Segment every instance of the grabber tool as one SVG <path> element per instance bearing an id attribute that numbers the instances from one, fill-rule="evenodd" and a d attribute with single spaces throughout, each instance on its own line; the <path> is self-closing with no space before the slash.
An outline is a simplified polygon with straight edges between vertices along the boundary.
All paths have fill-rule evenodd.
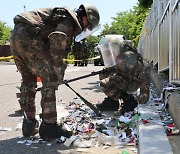
<path id="1" fill-rule="evenodd" d="M 88 101 L 73 89 L 66 81 L 67 80 L 64 80 L 64 84 L 72 90 L 83 102 L 95 112 L 96 116 L 101 116 L 101 114 L 98 108 L 96 108 L 93 104 Z"/>

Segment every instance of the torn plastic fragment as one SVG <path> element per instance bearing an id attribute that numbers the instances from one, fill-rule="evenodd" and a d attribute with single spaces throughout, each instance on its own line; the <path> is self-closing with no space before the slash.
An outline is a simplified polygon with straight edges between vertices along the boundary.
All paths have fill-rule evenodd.
<path id="1" fill-rule="evenodd" d="M 67 139 L 64 143 L 65 146 L 69 147 L 72 143 L 72 142 L 76 140 L 78 138 L 75 136 L 71 136 L 71 137 Z"/>
<path id="2" fill-rule="evenodd" d="M 73 147 L 74 146 L 82 148 L 87 148 L 91 147 L 91 141 L 89 141 L 77 139 L 77 141 L 76 139 L 73 143 Z"/>
<path id="3" fill-rule="evenodd" d="M 130 119 L 126 117 L 122 116 L 120 116 L 119 121 L 122 122 L 126 123 L 130 121 Z"/>
<path id="4" fill-rule="evenodd" d="M 129 151 L 125 150 L 124 151 L 123 149 L 122 154 L 129 154 Z"/>

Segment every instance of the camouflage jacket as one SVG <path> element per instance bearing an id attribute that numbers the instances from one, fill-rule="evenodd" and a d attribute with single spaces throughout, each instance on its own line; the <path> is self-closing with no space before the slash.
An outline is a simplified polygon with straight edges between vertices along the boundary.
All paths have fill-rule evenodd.
<path id="1" fill-rule="evenodd" d="M 45 37 L 47 37 L 50 33 L 56 29 L 58 24 L 62 22 L 66 19 L 68 18 L 69 19 L 65 21 L 68 22 L 66 21 L 70 22 L 65 25 L 69 25 L 69 27 L 73 27 L 73 32 L 72 36 L 81 33 L 82 29 L 82 28 L 76 16 L 76 13 L 69 9 L 65 7 L 58 7 L 56 8 L 46 8 L 38 9 L 31 11 L 22 13 L 14 17 L 14 21 L 15 25 L 19 23 L 24 23 L 30 25 L 40 31 L 41 34 Z"/>
<path id="2" fill-rule="evenodd" d="M 123 47 L 123 52 L 121 52 L 120 58 L 117 64 L 111 68 L 107 68 L 105 72 L 99 75 L 100 80 L 105 83 L 110 82 L 112 82 L 112 84 L 116 84 L 116 86 L 119 89 L 128 93 L 132 93 L 136 92 L 140 87 L 140 95 L 136 98 L 139 102 L 144 103 L 149 99 L 149 94 L 150 76 L 150 65 L 144 66 L 142 62 L 142 58 L 140 54 L 136 52 L 133 48 L 125 47 Z M 107 92 L 108 87 L 111 87 L 110 83 L 106 90 Z M 107 79 L 108 77 L 108 81 Z"/>
<path id="3" fill-rule="evenodd" d="M 22 45 L 22 43 L 26 44 L 28 42 L 33 42 L 37 43 L 35 49 L 31 43 L 28 44 L 28 53 L 29 54 L 33 54 L 37 55 L 36 51 L 37 52 L 39 53 L 41 51 L 47 58 L 51 60 L 51 62 L 48 62 L 48 65 L 53 65 L 54 70 L 56 75 L 58 78 L 58 83 L 61 83 L 64 75 L 64 72 L 66 68 L 66 63 L 64 63 L 63 58 L 67 57 L 69 51 L 68 48 L 69 48 L 72 41 L 73 36 L 75 36 L 82 32 L 82 28 L 78 19 L 76 12 L 64 7 L 59 7 L 55 8 L 47 8 L 32 10 L 34 11 L 25 12 L 15 16 L 14 19 L 15 27 L 12 33 L 12 37 L 14 41 L 18 41 L 18 39 L 22 39 L 24 41 L 20 44 Z M 18 35 L 23 37 L 25 38 L 19 38 L 14 35 L 19 33 L 23 33 L 22 35 Z M 31 57 L 29 57 L 25 60 L 31 59 Z M 25 51 L 22 55 L 27 53 Z M 38 50 L 37 50 L 38 46 L 40 46 Z M 16 49 L 14 50 L 21 51 L 17 49 Z M 43 43 L 43 47 L 41 46 Z M 27 34 L 27 39 L 26 37 Z"/>

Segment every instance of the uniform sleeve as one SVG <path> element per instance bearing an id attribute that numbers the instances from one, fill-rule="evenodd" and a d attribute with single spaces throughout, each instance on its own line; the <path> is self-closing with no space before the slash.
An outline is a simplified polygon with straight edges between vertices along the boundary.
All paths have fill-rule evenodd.
<path id="1" fill-rule="evenodd" d="M 102 80 L 108 77 L 112 76 L 117 73 L 118 69 L 118 66 L 117 65 L 107 68 L 102 69 L 104 70 L 99 74 L 99 79 Z"/>
<path id="2" fill-rule="evenodd" d="M 60 66 L 64 57 L 66 56 L 65 50 L 71 43 L 74 31 L 74 27 L 75 25 L 74 21 L 69 13 L 65 9 L 61 8 L 57 9 L 55 9 L 53 15 L 54 20 L 56 20 L 57 24 L 55 31 L 53 32 L 49 35 L 50 45 L 50 50 L 54 63 L 54 64 L 58 66 L 58 61 Z"/>
<path id="3" fill-rule="evenodd" d="M 74 31 L 74 22 L 72 18 L 66 11 L 62 11 L 60 15 L 57 16 L 59 17 L 54 17 L 54 21 L 55 19 L 57 21 L 57 25 L 56 30 L 49 34 L 51 35 L 47 36 L 49 37 L 50 47 L 50 52 L 52 57 L 54 68 L 55 71 L 59 80 L 59 83 L 61 83 L 63 79 L 64 75 L 64 72 L 66 68 L 66 64 L 63 62 L 63 58 L 67 57 L 68 51 L 65 50 L 69 47 L 69 46 L 71 42 Z"/>

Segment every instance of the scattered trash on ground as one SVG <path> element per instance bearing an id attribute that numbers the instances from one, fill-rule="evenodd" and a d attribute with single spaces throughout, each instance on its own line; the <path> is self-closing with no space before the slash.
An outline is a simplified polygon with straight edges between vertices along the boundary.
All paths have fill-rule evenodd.
<path id="1" fill-rule="evenodd" d="M 66 128 L 75 132 L 75 134 L 69 138 L 62 137 L 51 142 L 44 141 L 37 136 L 31 138 L 27 140 L 27 139 L 22 138 L 17 143 L 26 145 L 31 146 L 32 149 L 38 149 L 38 145 L 43 143 L 48 145 L 46 146 L 53 146 L 53 144 L 62 144 L 68 148 L 68 147 L 72 146 L 77 147 L 77 150 L 84 151 L 83 148 L 96 147 L 102 147 L 104 150 L 112 146 L 117 149 L 123 149 L 122 154 L 129 154 L 129 150 L 134 151 L 132 152 L 137 153 L 137 149 L 136 145 L 138 144 L 138 126 L 141 122 L 145 125 L 150 125 L 151 123 L 155 123 L 164 126 L 167 136 L 179 134 L 180 132 L 175 126 L 171 117 L 166 110 L 166 105 L 162 98 L 157 98 L 156 94 L 152 94 L 150 99 L 154 99 L 153 103 L 148 106 L 149 108 L 156 107 L 157 111 L 161 118 L 161 120 L 153 119 L 153 117 L 148 119 L 142 119 L 140 114 L 137 108 L 133 111 L 127 112 L 123 115 L 121 115 L 116 112 L 110 114 L 107 112 L 102 112 L 101 116 L 97 117 L 95 113 L 81 101 L 78 97 L 74 98 L 74 101 L 69 103 L 69 105 L 65 107 L 65 110 L 60 112 L 61 113 L 59 117 L 61 122 L 62 120 Z M 58 111 L 63 109 L 58 107 Z"/>
<path id="2" fill-rule="evenodd" d="M 152 92 L 154 91 L 152 89 L 151 94 L 151 99 L 155 100 L 154 101 L 154 103 L 149 107 L 154 106 L 155 106 L 159 115 L 161 119 L 160 121 L 152 118 L 148 119 L 142 119 L 143 124 L 147 125 L 153 123 L 154 123 L 164 126 L 166 134 L 168 135 L 166 136 L 170 136 L 175 135 L 180 133 L 180 130 L 176 128 L 172 118 L 169 114 L 167 110 L 167 104 L 170 94 L 165 98 L 164 96 L 164 92 L 166 91 L 170 91 L 170 92 L 175 90 L 179 90 L 179 88 L 175 88 L 170 85 L 163 88 L 160 98 L 157 98 L 156 94 Z"/>
<path id="3" fill-rule="evenodd" d="M 73 146 L 79 148 L 99 147 L 103 147 L 104 149 L 108 148 L 112 146 L 117 149 L 125 148 L 127 146 L 133 148 L 133 152 L 137 152 L 136 144 L 138 140 L 137 137 L 137 126 L 140 116 L 137 112 L 137 108 L 135 111 L 128 112 L 123 115 L 119 115 L 118 113 L 113 114 L 109 114 L 104 111 L 101 116 L 97 117 L 95 113 L 88 107 L 79 99 L 75 97 L 74 102 L 70 102 L 68 106 L 65 107 L 65 111 L 68 111 L 69 115 L 65 112 L 65 117 L 62 116 L 62 110 L 60 117 L 60 121 L 63 121 L 65 127 L 75 132 L 75 134 L 69 138 L 62 137 L 51 142 L 44 141 L 37 136 L 28 139 L 22 138 L 16 143 L 20 144 L 24 144 L 30 146 L 34 149 L 38 149 L 38 143 L 43 143 L 48 145 L 46 146 L 51 146 L 56 143 L 57 144 L 62 144 L 67 147 Z"/>

